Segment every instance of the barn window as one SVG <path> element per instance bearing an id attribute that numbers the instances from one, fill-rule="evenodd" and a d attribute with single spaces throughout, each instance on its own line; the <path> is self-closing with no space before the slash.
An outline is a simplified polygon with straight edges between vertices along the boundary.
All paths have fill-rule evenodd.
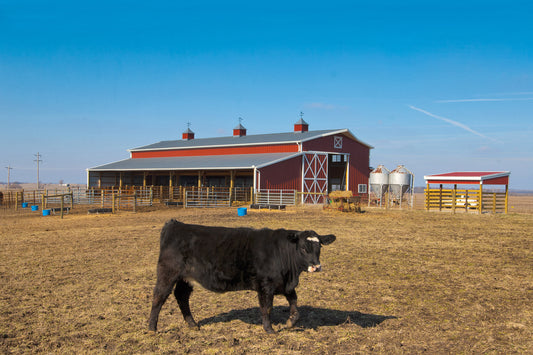
<path id="1" fill-rule="evenodd" d="M 343 142 L 343 138 L 340 136 L 334 136 L 334 148 L 337 149 L 342 149 Z"/>
<path id="2" fill-rule="evenodd" d="M 342 162 L 342 155 L 332 155 L 332 161 L 333 163 L 337 163 Z"/>
<path id="3" fill-rule="evenodd" d="M 366 194 L 367 192 L 367 185 L 365 184 L 358 184 L 358 193 Z"/>

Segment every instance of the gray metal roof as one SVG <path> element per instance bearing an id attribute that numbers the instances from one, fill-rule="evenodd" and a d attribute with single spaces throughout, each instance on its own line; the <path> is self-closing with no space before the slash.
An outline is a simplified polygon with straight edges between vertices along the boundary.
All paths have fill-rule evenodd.
<path id="1" fill-rule="evenodd" d="M 339 129 L 335 130 L 320 130 L 304 132 L 295 132 L 268 134 L 250 135 L 239 137 L 230 136 L 226 137 L 202 138 L 187 140 L 178 140 L 164 141 L 128 150 L 131 152 L 149 150 L 187 149 L 191 148 L 212 147 L 229 146 L 250 145 L 269 144 L 299 143 L 313 139 L 334 134 L 345 134 L 364 145 L 373 148 L 367 144 L 360 141 L 347 129 Z"/>
<path id="2" fill-rule="evenodd" d="M 87 169 L 89 171 L 142 171 L 151 170 L 149 171 L 162 170 L 166 171 L 173 170 L 192 170 L 249 169 L 265 166 L 300 155 L 302 153 L 269 153 L 267 154 L 253 154 L 231 155 L 203 156 L 177 157 L 155 158 L 145 158 L 127 159 Z"/>

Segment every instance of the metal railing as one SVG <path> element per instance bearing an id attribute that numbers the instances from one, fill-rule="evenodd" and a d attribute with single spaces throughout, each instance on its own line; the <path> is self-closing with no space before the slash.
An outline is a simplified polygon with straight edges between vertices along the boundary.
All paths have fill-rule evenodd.
<path id="1" fill-rule="evenodd" d="M 203 208 L 208 207 L 231 207 L 230 193 L 229 189 L 220 190 L 222 189 L 212 189 L 206 188 L 204 189 L 197 189 L 193 190 L 185 191 L 185 197 L 184 206 L 188 208 L 193 207 Z"/>
<path id="2" fill-rule="evenodd" d="M 257 190 L 255 197 L 255 203 L 261 205 L 295 205 L 297 202 L 297 194 L 296 190 L 267 189 L 265 190 Z"/>

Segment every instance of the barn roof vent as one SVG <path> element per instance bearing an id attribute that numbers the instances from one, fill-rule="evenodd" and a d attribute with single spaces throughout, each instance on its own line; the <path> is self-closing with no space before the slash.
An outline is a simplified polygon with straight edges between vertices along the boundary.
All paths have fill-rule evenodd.
<path id="1" fill-rule="evenodd" d="M 300 120 L 294 124 L 294 132 L 298 132 L 302 133 L 303 132 L 307 132 L 309 126 L 307 122 L 302 119 L 304 118 L 300 118 Z"/>
<path id="2" fill-rule="evenodd" d="M 182 139 L 185 140 L 190 140 L 194 139 L 194 132 L 189 128 L 188 127 L 186 131 L 182 133 Z"/>
<path id="3" fill-rule="evenodd" d="M 242 122 L 243 118 L 239 117 L 239 123 L 233 130 L 233 136 L 235 137 L 239 137 L 246 136 L 246 128 L 242 126 L 241 122 Z"/>

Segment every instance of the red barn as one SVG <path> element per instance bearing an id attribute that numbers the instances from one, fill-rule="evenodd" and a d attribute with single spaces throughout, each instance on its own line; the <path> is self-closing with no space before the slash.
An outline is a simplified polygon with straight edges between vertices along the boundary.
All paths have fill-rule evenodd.
<path id="1" fill-rule="evenodd" d="M 301 118 L 294 126 L 294 132 L 270 134 L 247 135 L 244 127 L 240 123 L 233 131 L 233 136 L 229 137 L 206 138 L 196 139 L 193 132 L 189 129 L 183 133 L 181 140 L 164 141 L 128 150 L 132 156 L 128 159 L 88 169 L 88 187 L 101 187 L 130 185 L 137 186 L 198 186 L 253 187 L 254 191 L 269 189 L 294 190 L 305 193 L 303 201 L 307 203 L 317 203 L 319 195 L 335 190 L 350 190 L 356 195 L 366 195 L 369 175 L 369 158 L 371 146 L 359 140 L 347 129 L 322 130 L 310 131 L 307 123 Z"/>

